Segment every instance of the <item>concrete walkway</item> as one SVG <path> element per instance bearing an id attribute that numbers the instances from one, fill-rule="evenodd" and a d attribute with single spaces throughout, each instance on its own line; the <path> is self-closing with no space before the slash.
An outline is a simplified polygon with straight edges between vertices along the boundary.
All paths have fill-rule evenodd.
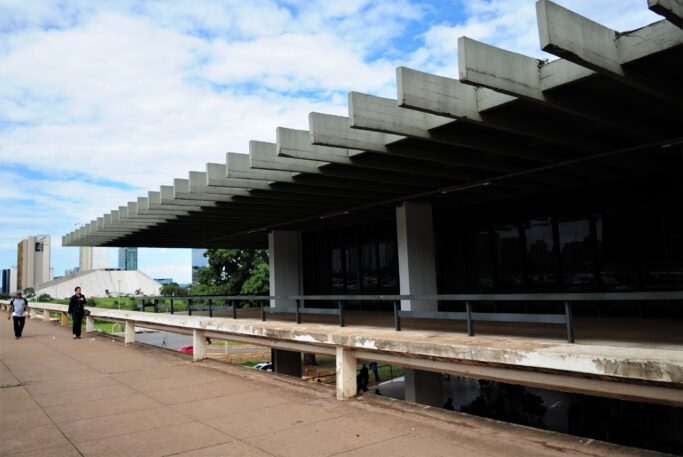
<path id="1" fill-rule="evenodd" d="M 128 457 L 183 456 L 385 456 L 566 456 L 628 456 L 657 454 L 488 420 L 387 399 L 366 397 L 348 401 L 336 401 L 332 388 L 212 361 L 193 363 L 180 354 L 139 345 L 124 347 L 120 341 L 102 336 L 72 340 L 69 329 L 34 320 L 27 322 L 24 339 L 14 340 L 9 320 L 0 324 L 0 452 L 3 457 L 34 456 L 124 456 Z"/>

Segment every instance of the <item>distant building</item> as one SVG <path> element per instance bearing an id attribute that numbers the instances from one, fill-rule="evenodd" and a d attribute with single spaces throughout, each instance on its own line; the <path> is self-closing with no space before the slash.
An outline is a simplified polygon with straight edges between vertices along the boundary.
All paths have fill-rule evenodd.
<path id="1" fill-rule="evenodd" d="M 87 271 L 95 269 L 104 269 L 108 268 L 109 259 L 108 258 L 108 248 L 104 247 L 96 247 L 82 246 L 79 250 L 79 271 Z"/>
<path id="2" fill-rule="evenodd" d="M 192 283 L 194 284 L 198 283 L 199 276 L 199 270 L 204 267 L 208 267 L 208 259 L 204 255 L 207 249 L 192 249 Z"/>
<path id="3" fill-rule="evenodd" d="M 73 267 L 75 268 L 67 269 L 65 271 L 64 276 L 69 276 L 77 273 L 80 271 L 79 267 Z"/>
<path id="4" fill-rule="evenodd" d="M 17 286 L 19 289 L 34 288 L 50 280 L 51 276 L 50 271 L 50 258 L 51 248 L 49 235 L 38 235 L 27 237 L 18 243 L 17 264 Z"/>
<path id="5" fill-rule="evenodd" d="M 172 283 L 174 279 L 170 278 L 155 278 L 153 279 L 162 285 L 167 285 Z"/>
<path id="6" fill-rule="evenodd" d="M 160 294 L 161 284 L 139 271 L 124 271 L 109 269 L 97 269 L 78 273 L 60 278 L 43 284 L 36 289 L 36 296 L 45 293 L 54 298 L 66 298 L 71 296 L 75 287 L 80 286 L 84 294 L 88 297 L 125 296 L 140 295 L 156 295 Z"/>
<path id="7" fill-rule="evenodd" d="M 13 294 L 17 289 L 17 268 L 13 267 L 11 268 L 2 270 L 2 293 Z"/>
<path id="8" fill-rule="evenodd" d="M 127 247 L 123 248 L 119 248 L 118 253 L 118 269 L 123 270 L 130 271 L 138 269 L 138 252 L 137 248 L 132 248 Z"/>

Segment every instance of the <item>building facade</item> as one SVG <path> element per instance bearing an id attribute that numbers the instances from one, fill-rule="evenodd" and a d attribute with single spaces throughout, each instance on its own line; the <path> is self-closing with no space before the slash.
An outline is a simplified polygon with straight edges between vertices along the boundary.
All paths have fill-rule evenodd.
<path id="1" fill-rule="evenodd" d="M 118 248 L 118 269 L 128 271 L 137 270 L 138 266 L 138 248 L 133 248 L 128 247 L 124 248 Z"/>
<path id="2" fill-rule="evenodd" d="M 31 288 L 35 288 L 41 284 L 50 281 L 51 277 L 50 270 L 50 264 L 51 244 L 49 235 L 38 235 L 27 237 L 18 243 L 17 266 L 17 287 L 20 289 Z"/>
<path id="3" fill-rule="evenodd" d="M 9 294 L 13 294 L 17 289 L 17 269 L 14 267 L 2 270 L 2 293 Z"/>
<path id="4" fill-rule="evenodd" d="M 207 251 L 204 249 L 192 249 L 192 283 L 194 284 L 198 283 L 199 277 L 199 270 L 204 267 L 208 267 L 208 259 L 204 255 Z"/>
<path id="5" fill-rule="evenodd" d="M 109 248 L 83 246 L 79 248 L 79 271 L 86 271 L 96 269 L 105 269 L 109 267 L 108 263 L 109 261 L 108 255 L 109 251 Z"/>

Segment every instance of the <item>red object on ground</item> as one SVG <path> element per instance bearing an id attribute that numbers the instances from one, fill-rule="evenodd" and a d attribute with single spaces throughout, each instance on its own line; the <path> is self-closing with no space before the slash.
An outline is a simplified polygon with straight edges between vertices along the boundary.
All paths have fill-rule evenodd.
<path id="1" fill-rule="evenodd" d="M 184 353 L 186 354 L 193 355 L 193 346 L 189 345 L 191 346 L 185 346 L 180 348 L 179 351 Z"/>

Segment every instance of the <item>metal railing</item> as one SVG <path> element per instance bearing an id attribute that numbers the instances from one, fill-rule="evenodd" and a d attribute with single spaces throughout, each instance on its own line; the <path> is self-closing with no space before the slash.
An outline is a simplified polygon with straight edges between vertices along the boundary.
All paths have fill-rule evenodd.
<path id="1" fill-rule="evenodd" d="M 215 310 L 226 310 L 232 313 L 233 319 L 237 319 L 238 304 L 245 301 L 256 303 L 260 310 L 262 321 L 266 321 L 269 314 L 294 314 L 297 324 L 301 323 L 303 314 L 328 315 L 337 316 L 341 327 L 346 326 L 346 305 L 350 302 L 385 302 L 393 304 L 394 326 L 397 331 L 402 330 L 402 318 L 417 319 L 454 320 L 467 322 L 467 335 L 474 336 L 476 321 L 489 322 L 529 323 L 565 325 L 567 342 L 574 343 L 573 304 L 578 303 L 677 301 L 683 303 L 683 290 L 672 292 L 615 292 L 593 293 L 539 293 L 517 294 L 449 294 L 427 295 L 293 295 L 283 296 L 249 295 L 171 297 L 158 296 L 142 298 L 140 307 L 143 311 L 148 307 L 153 307 L 156 313 L 162 307 L 169 309 L 161 301 L 170 300 L 170 312 L 174 313 L 174 301 L 186 301 L 189 316 L 194 311 L 208 311 L 211 318 Z M 476 312 L 472 309 L 476 303 L 512 302 L 554 304 L 563 304 L 562 314 L 545 313 L 525 313 Z M 437 311 L 405 310 L 401 309 L 401 302 L 449 302 L 464 303 L 465 311 Z M 325 308 L 304 306 L 307 301 L 330 302 L 335 306 Z M 265 306 L 270 301 L 281 302 L 289 302 L 290 306 Z M 221 306 L 215 303 L 221 301 L 225 304 Z"/>

